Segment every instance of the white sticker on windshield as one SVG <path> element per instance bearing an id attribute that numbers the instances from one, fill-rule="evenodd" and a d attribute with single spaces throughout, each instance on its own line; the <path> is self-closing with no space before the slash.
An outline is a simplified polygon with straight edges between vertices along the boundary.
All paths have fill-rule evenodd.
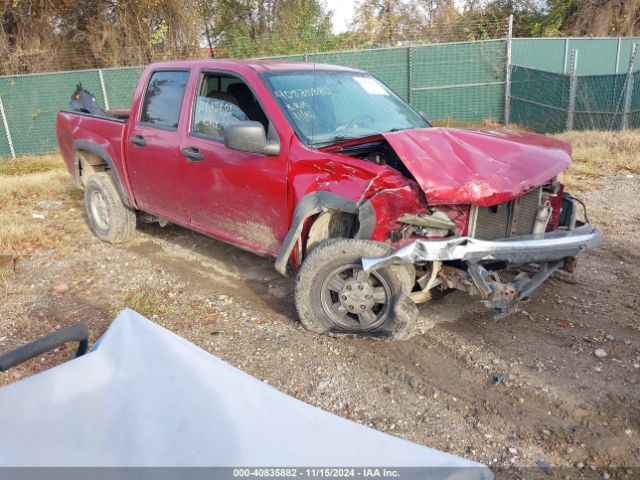
<path id="1" fill-rule="evenodd" d="M 373 78 L 365 77 L 353 77 L 354 80 L 357 81 L 366 92 L 373 95 L 388 95 L 388 93 L 382 85 Z"/>

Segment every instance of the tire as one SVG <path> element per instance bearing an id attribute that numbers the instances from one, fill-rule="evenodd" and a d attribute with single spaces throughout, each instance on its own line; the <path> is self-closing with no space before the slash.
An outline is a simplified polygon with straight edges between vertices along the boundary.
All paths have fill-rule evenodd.
<path id="1" fill-rule="evenodd" d="M 100 240 L 116 244 L 125 242 L 131 239 L 135 231 L 136 225 L 136 215 L 134 211 L 124 205 L 110 175 L 104 171 L 90 176 L 85 185 L 85 206 L 90 225 L 94 233 Z"/>
<path id="2" fill-rule="evenodd" d="M 337 336 L 353 336 L 369 338 L 404 339 L 411 336 L 418 313 L 417 307 L 407 296 L 414 285 L 415 273 L 412 265 L 393 265 L 367 273 L 362 270 L 361 257 L 384 257 L 394 251 L 387 245 L 369 240 L 342 239 L 330 239 L 319 244 L 304 261 L 297 275 L 295 291 L 295 304 L 302 325 L 307 329 L 316 333 Z"/>

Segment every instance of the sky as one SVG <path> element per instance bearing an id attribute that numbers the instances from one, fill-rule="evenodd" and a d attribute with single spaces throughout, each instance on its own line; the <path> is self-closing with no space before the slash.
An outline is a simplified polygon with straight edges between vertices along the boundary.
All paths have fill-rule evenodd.
<path id="1" fill-rule="evenodd" d="M 353 18 L 355 8 L 356 0 L 326 0 L 327 9 L 334 11 L 333 18 L 333 29 L 334 33 L 340 33 L 346 31 L 349 24 Z"/>

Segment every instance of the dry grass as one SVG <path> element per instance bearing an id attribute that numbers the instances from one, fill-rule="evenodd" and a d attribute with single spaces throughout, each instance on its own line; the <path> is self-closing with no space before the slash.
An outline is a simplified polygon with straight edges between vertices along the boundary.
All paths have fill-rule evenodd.
<path id="1" fill-rule="evenodd" d="M 65 165 L 59 155 L 50 155 L 46 156 L 34 156 L 22 157 L 14 160 L 0 159 L 0 176 L 5 176 L 26 175 L 34 173 L 40 173 L 55 170 L 65 170 Z"/>
<path id="2" fill-rule="evenodd" d="M 554 137 L 569 143 L 573 148 L 573 162 L 570 168 L 561 175 L 561 179 L 572 191 L 582 191 L 602 187 L 602 178 L 613 175 L 627 173 L 640 174 L 640 131 L 611 132 L 595 131 L 585 131 L 581 132 L 570 132 L 554 135 Z"/>
<path id="3" fill-rule="evenodd" d="M 56 156 L 49 157 L 29 157 L 16 160 L 0 160 L 0 253 L 11 253 L 19 255 L 39 247 L 52 248 L 64 246 L 72 248 L 74 236 L 80 227 L 84 227 L 83 221 L 78 219 L 78 209 L 82 208 L 82 195 L 75 187 L 60 158 Z M 59 202 L 55 208 L 45 208 L 43 201 Z"/>
<path id="4" fill-rule="evenodd" d="M 132 291 L 127 294 L 124 298 L 124 305 L 136 311 L 149 318 L 155 315 L 160 316 L 175 314 L 175 308 L 167 299 L 167 293 L 151 290 L 145 288 Z M 119 312 L 115 311 L 114 316 Z"/>

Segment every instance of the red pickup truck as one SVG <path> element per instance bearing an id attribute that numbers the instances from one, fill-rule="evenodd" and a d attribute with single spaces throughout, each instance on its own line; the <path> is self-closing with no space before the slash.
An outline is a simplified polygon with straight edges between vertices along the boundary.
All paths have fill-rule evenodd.
<path id="1" fill-rule="evenodd" d="M 274 259 L 277 272 L 297 271 L 295 302 L 303 326 L 317 333 L 403 339 L 411 334 L 418 304 L 457 289 L 479 296 L 498 316 L 510 313 L 557 269 L 571 269 L 576 253 L 601 242 L 600 232 L 577 218 L 582 203 L 566 192 L 555 177 L 571 163 L 569 145 L 540 135 L 518 131 L 435 128 L 388 87 L 366 72 L 337 66 L 302 63 L 203 60 L 160 63 L 148 66 L 140 79 L 130 111 L 107 112 L 82 106 L 58 113 L 56 137 L 69 170 L 85 193 L 87 216 L 97 237 L 113 243 L 129 240 L 138 221 L 171 222 Z"/>

